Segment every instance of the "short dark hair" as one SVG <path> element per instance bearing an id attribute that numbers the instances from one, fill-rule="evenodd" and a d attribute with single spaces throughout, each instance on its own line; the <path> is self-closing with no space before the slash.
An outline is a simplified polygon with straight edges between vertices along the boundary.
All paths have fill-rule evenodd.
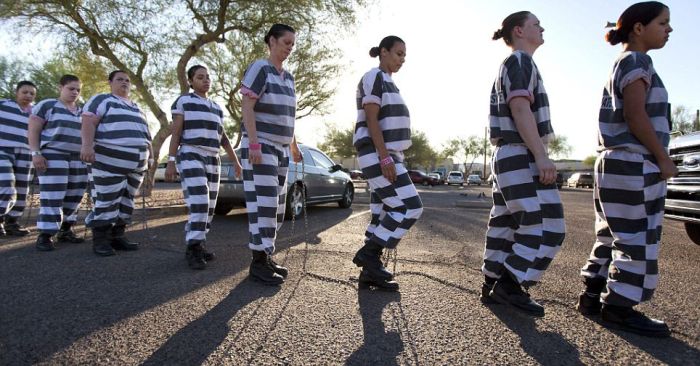
<path id="1" fill-rule="evenodd" d="M 33 82 L 25 80 L 21 80 L 23 81 L 18 82 L 16 86 L 16 91 L 19 91 L 20 88 L 24 86 L 30 86 L 36 89 L 37 88 L 35 84 Z"/>
<path id="2" fill-rule="evenodd" d="M 264 38 L 265 43 L 269 45 L 270 37 L 274 37 L 276 40 L 282 36 L 287 32 L 296 33 L 296 31 L 291 26 L 284 24 L 277 23 L 272 25 L 270 29 L 266 34 Z"/>
<path id="3" fill-rule="evenodd" d="M 80 80 L 77 76 L 70 74 L 65 74 L 60 78 L 59 83 L 62 86 L 66 85 L 71 82 L 80 82 Z"/>
<path id="4" fill-rule="evenodd" d="M 380 55 L 382 49 L 386 49 L 388 52 L 393 47 L 395 43 L 406 43 L 402 39 L 397 36 L 389 35 L 391 36 L 384 37 L 381 41 L 378 47 L 372 47 L 369 51 L 370 57 L 376 57 Z"/>
<path id="5" fill-rule="evenodd" d="M 512 45 L 513 41 L 512 32 L 515 27 L 523 26 L 528 17 L 532 14 L 528 11 L 520 11 L 511 14 L 506 17 L 502 22 L 502 27 L 493 33 L 492 40 L 497 40 L 503 38 L 504 42 L 508 45 Z"/>
<path id="6" fill-rule="evenodd" d="M 632 31 L 635 24 L 640 23 L 645 26 L 662 13 L 664 9 L 669 9 L 666 5 L 657 1 L 648 1 L 634 4 L 629 7 L 620 15 L 615 28 L 608 31 L 605 36 L 605 40 L 612 45 L 615 45 L 619 43 L 627 43 L 629 40 L 629 35 Z"/>
<path id="7" fill-rule="evenodd" d="M 126 75 L 126 72 L 122 70 L 118 69 L 111 72 L 110 73 L 107 80 L 112 81 L 114 77 L 117 73 L 125 73 Z"/>
<path id="8" fill-rule="evenodd" d="M 201 65 L 197 64 L 199 65 L 194 65 L 189 68 L 187 72 L 187 74 L 188 80 L 192 80 L 197 70 L 202 69 L 207 69 L 205 66 Z"/>

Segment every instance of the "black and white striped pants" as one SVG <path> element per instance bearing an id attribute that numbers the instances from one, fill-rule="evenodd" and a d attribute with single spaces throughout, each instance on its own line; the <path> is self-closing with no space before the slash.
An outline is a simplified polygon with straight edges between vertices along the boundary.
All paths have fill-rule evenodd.
<path id="1" fill-rule="evenodd" d="M 389 249 L 395 248 L 408 231 L 416 222 L 421 215 L 423 210 L 422 202 L 415 187 L 412 182 L 402 161 L 403 157 L 401 153 L 395 152 L 390 154 L 394 157 L 397 178 L 395 182 L 391 182 L 382 175 L 379 157 L 373 145 L 368 145 L 358 150 L 358 163 L 363 173 L 367 178 L 368 185 L 371 190 L 371 198 L 370 205 L 371 217 L 370 222 L 365 232 L 365 242 L 370 241 Z"/>
<path id="2" fill-rule="evenodd" d="M 33 172 L 31 154 L 29 150 L 24 148 L 12 148 L 0 147 L 0 216 L 9 216 L 14 218 L 18 218 L 22 216 L 26 203 L 26 199 L 29 185 L 32 179 Z"/>
<path id="3" fill-rule="evenodd" d="M 212 153 L 203 149 L 187 145 L 181 145 L 177 155 L 177 166 L 181 179 L 181 184 L 185 201 L 189 210 L 189 218 L 185 228 L 187 246 L 206 240 L 206 235 L 210 229 L 218 194 L 220 178 L 220 161 L 218 153 Z"/>
<path id="4" fill-rule="evenodd" d="M 539 173 L 536 167 L 533 156 L 524 145 L 504 145 L 496 148 L 492 156 L 491 167 L 494 176 L 493 189 L 493 203 L 487 228 L 483 268 L 484 275 L 493 278 L 500 278 L 506 270 L 512 274 L 521 285 L 531 286 L 538 282 L 561 247 L 565 234 L 565 225 L 561 200 L 556 184 L 542 185 L 539 181 Z"/>
<path id="5" fill-rule="evenodd" d="M 77 218 L 76 213 L 87 187 L 87 167 L 80 159 L 79 153 L 64 152 L 48 149 L 42 149 L 42 155 L 47 159 L 47 170 L 39 173 L 40 195 L 40 211 L 36 227 L 43 233 L 52 235 L 58 232 L 63 221 L 74 223 Z"/>
<path id="6" fill-rule="evenodd" d="M 600 298 L 603 303 L 620 306 L 633 306 L 643 301 L 651 299 L 658 282 L 658 254 L 662 228 L 666 190 L 666 181 L 661 178 L 660 171 L 653 157 L 623 150 L 602 151 L 595 162 L 595 176 L 594 201 L 596 213 L 596 240 L 588 260 L 580 272 L 582 276 L 590 278 L 602 278 L 607 280 L 607 287 Z"/>
<path id="7" fill-rule="evenodd" d="M 95 161 L 90 168 L 94 186 L 93 198 L 95 197 L 92 211 L 86 219 L 86 225 L 90 228 L 108 226 L 117 223 L 129 224 L 134 206 L 134 196 L 144 178 L 144 174 L 147 168 L 148 151 L 146 147 L 124 147 L 120 146 L 95 144 Z"/>
<path id="8" fill-rule="evenodd" d="M 289 161 L 290 151 L 289 146 L 260 139 L 262 155 L 262 163 L 253 165 L 249 161 L 249 140 L 244 136 L 241 142 L 241 163 L 243 170 L 243 182 L 249 226 L 249 248 L 258 251 L 265 251 L 269 254 L 274 253 L 277 232 L 281 227 L 284 219 L 287 189 L 287 175 L 289 167 Z"/>

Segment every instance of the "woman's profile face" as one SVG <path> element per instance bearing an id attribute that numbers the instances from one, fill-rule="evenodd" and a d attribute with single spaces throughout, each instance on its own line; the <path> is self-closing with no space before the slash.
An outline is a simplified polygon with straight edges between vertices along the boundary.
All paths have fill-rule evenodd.
<path id="1" fill-rule="evenodd" d="M 30 85 L 22 85 L 16 92 L 16 102 L 21 105 L 26 105 L 31 104 L 34 102 L 36 95 L 36 88 Z"/>
<path id="2" fill-rule="evenodd" d="M 406 47 L 405 43 L 401 42 L 395 42 L 391 49 L 389 50 L 383 48 L 381 51 L 382 62 L 383 62 L 392 74 L 399 71 L 405 61 L 406 51 Z"/>
<path id="3" fill-rule="evenodd" d="M 273 37 L 275 36 L 270 37 L 270 44 L 269 42 L 271 56 L 275 57 L 283 61 L 287 59 L 291 53 L 295 44 L 295 33 L 293 33 L 288 31 L 278 38 Z"/>

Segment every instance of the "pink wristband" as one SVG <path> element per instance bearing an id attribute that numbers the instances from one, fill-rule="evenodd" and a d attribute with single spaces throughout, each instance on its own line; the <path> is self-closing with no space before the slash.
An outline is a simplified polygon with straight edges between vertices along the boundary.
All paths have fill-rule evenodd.
<path id="1" fill-rule="evenodd" d="M 383 167 L 394 163 L 393 159 L 391 156 L 387 156 L 386 158 L 380 160 L 380 165 Z"/>
<path id="2" fill-rule="evenodd" d="M 257 143 L 250 143 L 249 145 L 249 149 L 254 150 L 261 150 L 261 144 Z"/>

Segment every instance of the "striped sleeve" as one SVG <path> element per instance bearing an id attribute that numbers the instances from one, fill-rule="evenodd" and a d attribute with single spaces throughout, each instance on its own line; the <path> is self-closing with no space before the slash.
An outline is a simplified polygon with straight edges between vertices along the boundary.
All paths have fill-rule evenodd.
<path id="1" fill-rule="evenodd" d="M 242 83 L 243 86 L 254 93 L 258 96 L 260 96 L 265 92 L 267 76 L 267 73 L 265 69 L 266 64 L 264 60 L 258 60 L 252 64 L 246 71 L 243 78 Z"/>
<path id="2" fill-rule="evenodd" d="M 97 94 L 89 99 L 85 105 L 83 109 L 84 112 L 88 112 L 90 114 L 96 115 L 100 117 L 104 116 L 107 111 L 107 103 L 102 103 L 111 96 L 108 94 Z"/>
<path id="3" fill-rule="evenodd" d="M 506 69 L 506 76 L 504 84 L 505 101 L 507 105 L 514 97 L 527 97 L 531 104 L 535 101 L 534 95 L 535 93 L 534 89 L 535 85 L 534 80 L 536 80 L 535 71 L 533 65 L 532 59 L 521 53 L 517 53 L 512 55 L 505 61 L 504 65 Z"/>
<path id="4" fill-rule="evenodd" d="M 645 83 L 647 91 L 651 88 L 651 78 L 652 74 L 651 69 L 651 58 L 647 55 L 637 53 L 633 53 L 628 57 L 624 58 L 620 62 L 616 76 L 616 86 L 620 89 L 617 91 L 621 96 L 623 89 L 638 79 L 642 79 Z"/>
<path id="5" fill-rule="evenodd" d="M 50 118 L 51 110 L 55 104 L 55 99 L 47 99 L 42 101 L 35 105 L 32 109 L 32 115 L 40 118 L 44 121 L 46 121 Z"/>
<path id="6" fill-rule="evenodd" d="M 184 105 L 184 100 L 183 96 L 181 96 L 176 99 L 171 108 L 171 114 L 173 115 L 177 114 L 182 115 L 184 115 L 184 108 L 183 103 Z"/>
<path id="7" fill-rule="evenodd" d="M 383 90 L 383 77 L 381 72 L 377 72 L 372 75 L 372 73 L 368 73 L 363 77 L 361 91 L 362 105 L 369 104 L 377 104 L 381 105 L 381 101 Z"/>

